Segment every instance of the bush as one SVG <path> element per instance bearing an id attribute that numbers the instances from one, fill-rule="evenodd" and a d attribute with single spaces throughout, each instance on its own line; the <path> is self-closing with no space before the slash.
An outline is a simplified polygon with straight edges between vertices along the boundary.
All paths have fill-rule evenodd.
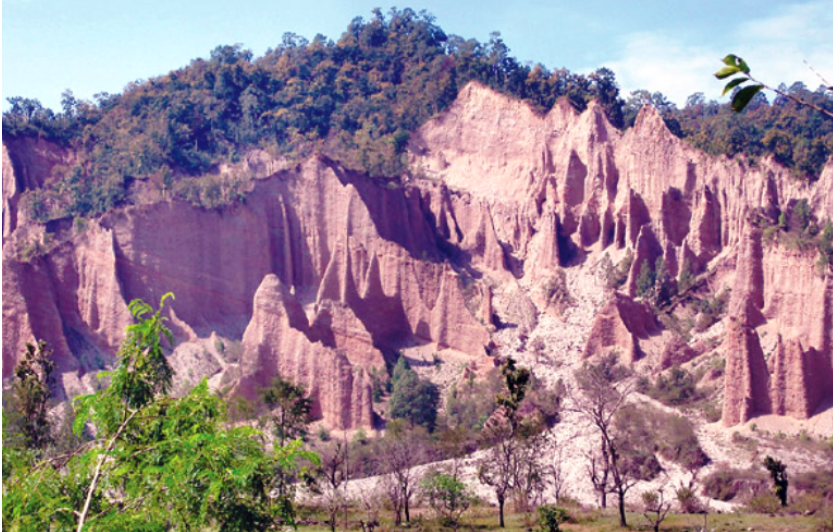
<path id="1" fill-rule="evenodd" d="M 703 479 L 703 494 L 714 499 L 724 501 L 729 501 L 734 499 L 744 492 L 750 497 L 760 489 L 766 487 L 766 481 L 765 477 L 762 473 L 751 470 L 742 470 L 730 468 L 721 468 L 711 473 Z"/>
<path id="2" fill-rule="evenodd" d="M 753 513 L 770 514 L 777 514 L 781 509 L 781 503 L 778 497 L 770 493 L 763 493 L 761 494 L 754 495 L 746 506 L 747 510 Z"/>
<path id="3" fill-rule="evenodd" d="M 623 286 L 627 281 L 634 258 L 632 251 L 629 249 L 623 259 L 618 265 L 614 266 L 607 253 L 602 260 L 601 267 L 605 278 L 606 284 L 609 289 L 615 290 Z"/>
<path id="4" fill-rule="evenodd" d="M 636 408 L 631 405 L 621 410 L 617 423 L 617 429 L 626 427 L 631 440 L 640 442 L 643 446 L 647 442 L 652 450 L 667 459 L 675 462 L 687 468 L 694 469 L 704 466 L 709 462 L 709 458 L 702 450 L 693 427 L 687 419 L 681 416 L 673 414 L 668 414 L 657 409 L 648 407 Z M 643 466 L 648 467 L 648 471 L 658 473 L 659 464 L 654 465 L 644 460 Z"/>
<path id="5" fill-rule="evenodd" d="M 475 500 L 467 485 L 456 477 L 435 470 L 427 474 L 420 482 L 420 486 L 431 507 L 442 522 L 444 526 L 449 526 L 456 530 L 462 515 Z"/>
<path id="6" fill-rule="evenodd" d="M 683 513 L 693 514 L 694 513 L 698 513 L 702 510 L 702 506 L 694 491 L 690 488 L 686 487 L 680 487 L 676 492 L 676 497 L 680 508 Z"/>
<path id="7" fill-rule="evenodd" d="M 541 288 L 542 292 L 542 296 L 548 307 L 553 307 L 560 312 L 573 305 L 574 301 L 569 292 L 567 284 L 566 273 L 560 268 L 556 275 L 550 277 L 545 280 Z"/>
<path id="8" fill-rule="evenodd" d="M 730 289 L 726 288 L 718 294 L 714 294 L 711 298 L 702 299 L 699 303 L 699 307 L 700 315 L 698 319 L 696 329 L 701 332 L 706 330 L 721 319 L 726 310 L 729 301 Z"/>
<path id="9" fill-rule="evenodd" d="M 697 390 L 694 376 L 687 371 L 677 366 L 672 367 L 667 376 L 660 374 L 657 378 L 653 386 L 645 386 L 641 383 L 645 393 L 651 397 L 667 405 L 678 406 L 691 403 L 701 399 L 701 395 Z"/>
<path id="10" fill-rule="evenodd" d="M 833 532 L 833 506 L 829 505 L 823 509 L 818 515 L 818 521 L 816 527 L 816 532 Z"/>
<path id="11" fill-rule="evenodd" d="M 553 505 L 542 505 L 538 507 L 538 528 L 539 532 L 559 532 L 559 525 L 567 521 L 569 517 L 567 512 L 565 509 L 556 507 Z"/>
<path id="12" fill-rule="evenodd" d="M 799 492 L 817 495 L 830 502 L 833 503 L 833 469 L 817 471 L 811 471 L 793 475 L 792 484 L 794 489 Z"/>

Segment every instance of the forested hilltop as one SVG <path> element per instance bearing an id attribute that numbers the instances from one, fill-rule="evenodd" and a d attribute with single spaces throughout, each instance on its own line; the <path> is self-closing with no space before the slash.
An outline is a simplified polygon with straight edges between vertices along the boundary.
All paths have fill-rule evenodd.
<path id="1" fill-rule="evenodd" d="M 411 132 L 453 102 L 459 89 L 471 79 L 531 103 L 543 113 L 564 96 L 579 111 L 593 98 L 599 100 L 612 124 L 623 129 L 631 126 L 641 106 L 651 103 L 660 110 L 672 132 L 711 154 L 744 154 L 755 157 L 771 154 L 794 171 L 796 178 L 814 181 L 833 150 L 833 122 L 780 96 L 771 104 L 759 94 L 744 115 L 736 116 L 727 104 L 706 101 L 702 94 L 693 94 L 681 110 L 660 94 L 637 90 L 626 99 L 620 95 L 613 71 L 603 68 L 587 75 L 525 63 L 510 55 L 510 50 L 496 32 L 487 43 L 446 34 L 429 13 L 393 9 L 386 15 L 376 8 L 369 20 L 355 18 L 336 42 L 318 34 L 311 42 L 294 34 L 285 34 L 280 45 L 257 58 L 239 45 L 217 47 L 207 59 L 196 59 L 188 66 L 158 78 L 130 83 L 121 95 L 97 94 L 94 103 L 76 99 L 69 90 L 63 94 L 62 111 L 56 113 L 32 99 L 10 97 L 11 109 L 3 115 L 3 133 L 5 137 L 38 136 L 70 148 L 78 154 L 72 165 L 55 167 L 56 178 L 44 189 L 30 192 L 33 215 L 39 222 L 66 216 L 95 216 L 129 200 L 129 185 L 135 180 L 151 180 L 162 189 L 188 196 L 176 183 L 184 176 L 202 176 L 224 161 L 236 162 L 252 146 L 294 161 L 318 151 L 346 166 L 375 176 L 392 177 L 407 171 L 404 152 Z M 831 97 L 797 83 L 784 90 L 833 111 Z"/>

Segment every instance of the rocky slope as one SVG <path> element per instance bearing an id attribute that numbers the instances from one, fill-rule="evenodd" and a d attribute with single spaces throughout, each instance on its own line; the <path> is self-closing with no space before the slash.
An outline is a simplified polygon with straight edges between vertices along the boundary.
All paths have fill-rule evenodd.
<path id="1" fill-rule="evenodd" d="M 706 156 L 674 138 L 654 109 L 644 108 L 633 128 L 622 134 L 608 123 L 594 103 L 581 115 L 562 103 L 542 117 L 520 102 L 469 83 L 448 110 L 425 124 L 409 141 L 412 179 L 390 184 L 354 173 L 320 156 L 292 168 L 257 152 L 232 171 L 247 172 L 251 180 L 247 201 L 210 210 L 149 193 L 137 194 L 141 201 L 82 224 L 63 219 L 41 226 L 31 223 L 31 208 L 22 192 L 41 186 L 56 162 L 72 155 L 36 143 L 3 145 L 4 264 L 3 285 L 3 377 L 8 377 L 25 342 L 42 337 L 52 344 L 61 374 L 60 394 L 74 394 L 90 386 L 90 374 L 111 361 L 129 317 L 125 303 L 137 297 L 153 302 L 169 290 L 177 295 L 170 318 L 178 340 L 175 360 L 187 360 L 207 350 L 222 358 L 211 342 L 239 343 L 240 359 L 185 364 L 196 374 L 251 397 L 277 373 L 306 384 L 325 423 L 341 429 L 372 424 L 369 372 L 382 370 L 385 354 L 425 346 L 451 359 L 483 360 L 495 351 L 522 356 L 528 339 L 537 335 L 563 347 L 572 363 L 615 349 L 643 371 L 655 371 L 698 356 L 726 357 L 724 423 L 729 426 L 765 413 L 810 417 L 833 391 L 833 279 L 815 269 L 813 252 L 787 249 L 785 242 L 764 243 L 755 215 L 781 211 L 804 198 L 819 220 L 833 215 L 833 164 L 814 186 L 801 185 L 776 163 Z M 673 279 L 687 266 L 705 293 L 732 287 L 729 318 L 686 340 L 658 321 L 647 305 L 635 299 L 638 273 L 661 257 Z M 599 286 L 587 297 L 577 286 L 602 282 L 601 261 L 619 262 L 631 251 L 634 259 L 618 294 Z M 560 322 L 559 340 L 541 333 L 541 325 Z"/>

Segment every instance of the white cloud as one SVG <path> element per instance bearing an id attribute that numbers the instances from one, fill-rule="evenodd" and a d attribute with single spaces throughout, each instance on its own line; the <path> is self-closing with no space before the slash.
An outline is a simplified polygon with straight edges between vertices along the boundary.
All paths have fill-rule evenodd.
<path id="1" fill-rule="evenodd" d="M 664 31 L 630 34 L 625 37 L 620 52 L 605 65 L 615 71 L 624 95 L 638 88 L 659 91 L 680 105 L 684 105 L 686 97 L 695 92 L 704 92 L 707 98 L 719 98 L 723 85 L 710 74 L 720 68 L 720 59 L 728 53 L 736 53 L 748 61 L 755 77 L 771 85 L 801 81 L 814 90 L 821 82 L 804 63 L 805 60 L 833 84 L 833 41 L 830 37 L 830 30 L 833 26 L 833 6 L 827 0 L 789 6 L 772 15 L 742 22 L 720 42 L 705 44 L 694 41 L 690 35 L 672 34 Z"/>
<path id="2" fill-rule="evenodd" d="M 633 34 L 627 37 L 619 58 L 605 64 L 616 73 L 623 94 L 639 89 L 661 92 L 674 102 L 682 106 L 688 96 L 696 92 L 705 92 L 707 97 L 716 98 L 719 94 L 719 90 L 711 75 L 719 64 L 720 53 L 709 48 L 692 46 L 675 36 L 657 32 Z"/>
<path id="3" fill-rule="evenodd" d="M 805 60 L 829 81 L 833 83 L 833 41 L 830 31 L 833 26 L 833 5 L 829 2 L 816 2 L 792 6 L 775 16 L 750 21 L 741 25 L 738 30 L 737 37 L 739 43 L 748 43 L 746 55 L 756 77 L 765 82 L 776 85 L 781 82 L 789 84 L 794 81 L 802 81 L 811 88 L 816 88 L 821 82 L 804 63 Z"/>

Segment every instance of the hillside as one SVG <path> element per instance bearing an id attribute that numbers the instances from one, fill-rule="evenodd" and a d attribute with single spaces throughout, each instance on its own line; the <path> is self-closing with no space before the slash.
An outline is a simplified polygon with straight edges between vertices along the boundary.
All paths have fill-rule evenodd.
<path id="1" fill-rule="evenodd" d="M 640 387 L 633 401 L 688 418 L 711 461 L 703 471 L 714 472 L 730 461 L 749 466 L 775 447 L 793 472 L 823 467 L 826 454 L 784 449 L 765 439 L 754 449 L 742 440 L 760 429 L 828 439 L 833 432 L 833 162 L 827 159 L 813 179 L 797 179 L 795 168 L 765 153 L 720 155 L 703 152 L 669 130 L 670 114 L 651 105 L 641 106 L 630 127 L 618 94 L 598 102 L 599 78 L 567 77 L 586 82 L 586 90 L 554 89 L 519 96 L 508 76 L 485 83 L 480 75 L 460 76 L 464 42 L 450 53 L 430 18 L 405 13 L 354 25 L 337 43 L 291 43 L 254 62 L 239 49 L 220 49 L 215 56 L 74 114 L 20 123 L 3 140 L 3 378 L 7 383 L 28 342 L 36 338 L 48 341 L 56 364 L 55 399 L 61 400 L 97 389 L 96 373 L 111 366 L 131 317 L 127 303 L 136 298 L 157 302 L 167 291 L 176 294 L 166 311 L 177 345 L 169 354 L 178 393 L 204 379 L 225 396 L 251 400 L 278 375 L 306 386 L 318 424 L 343 434 L 382 429 L 390 417 L 378 387 L 401 354 L 447 398 L 458 383 L 483 381 L 502 359 L 515 358 L 548 390 L 564 387 L 567 401 L 576 394 L 575 370 L 614 353 Z M 246 116 L 240 109 L 215 107 L 241 101 L 255 79 L 274 84 L 277 73 L 332 63 L 333 80 L 311 72 L 308 79 L 330 88 L 371 50 L 404 26 L 414 41 L 410 57 L 425 58 L 419 44 L 436 38 L 436 60 L 378 66 L 379 86 L 339 101 L 326 113 L 292 115 L 295 103 L 284 101 L 291 79 L 274 92 L 259 116 L 291 121 L 239 130 Z M 594 494 L 585 473 L 590 436 L 576 413 L 565 410 L 553 437 L 563 438 L 573 496 L 592 503 Z M 690 480 L 690 471 L 674 460 L 664 464 L 675 483 Z M 671 398 L 667 383 L 688 380 L 691 397 Z M 389 99 L 340 123 L 354 105 L 377 101 L 379 94 Z M 297 127 L 298 116 L 322 116 L 318 129 Z M 414 85 L 427 80 L 451 80 L 441 90 Z M 239 94 L 226 98 L 216 89 L 227 81 Z M 497 47 L 494 43 L 474 64 L 482 67 Z M 373 62 L 405 54 L 380 50 Z M 205 96 L 206 107 L 191 106 L 196 94 Z M 420 78 L 415 64 L 434 73 Z"/>

